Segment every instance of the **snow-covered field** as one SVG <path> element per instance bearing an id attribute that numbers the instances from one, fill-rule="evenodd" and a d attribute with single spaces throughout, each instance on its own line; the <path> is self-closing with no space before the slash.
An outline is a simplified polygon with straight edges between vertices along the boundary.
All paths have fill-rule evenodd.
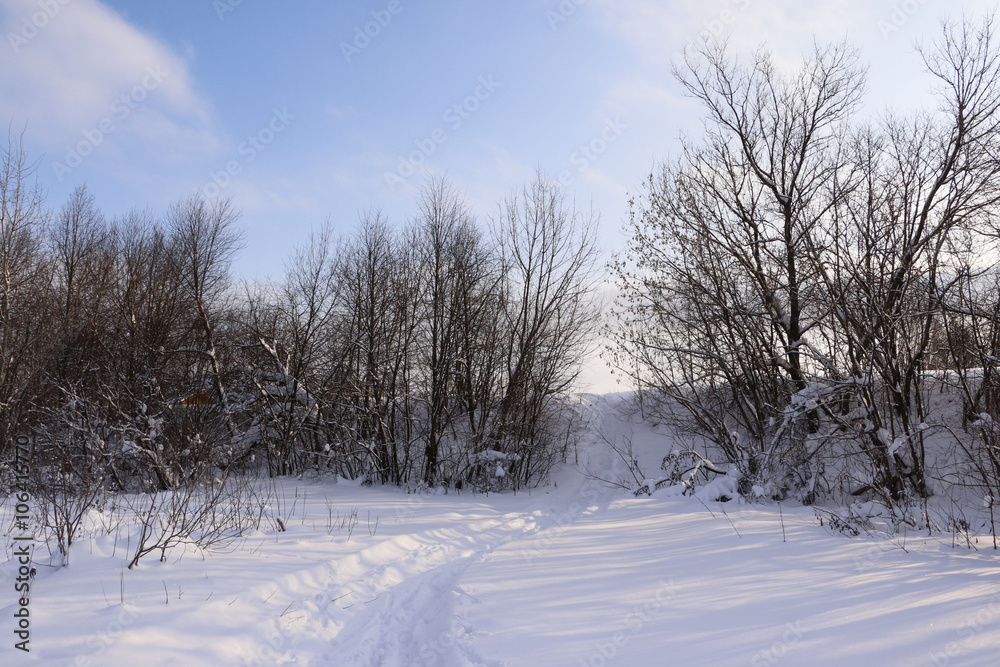
<path id="1" fill-rule="evenodd" d="M 820 527 L 811 508 L 712 502 L 664 494 L 642 499 L 584 476 L 585 469 L 614 478 L 622 475 L 621 462 L 596 434 L 633 434 L 634 443 L 652 460 L 670 448 L 666 438 L 616 411 L 617 397 L 590 397 L 591 432 L 549 487 L 515 495 L 415 494 L 348 483 L 283 480 L 274 508 L 287 530 L 263 529 L 219 554 L 176 548 L 162 564 L 152 555 L 133 570 L 125 570 L 127 546 L 106 531 L 91 530 L 74 545 L 69 568 L 49 568 L 42 557 L 32 586 L 30 655 L 14 650 L 16 564 L 8 537 L 0 602 L 1 665 L 530 665 L 534 666 L 761 665 L 1000 665 L 1000 561 L 989 538 L 979 538 L 978 550 L 953 546 L 951 538 L 921 535 L 845 538 Z"/>

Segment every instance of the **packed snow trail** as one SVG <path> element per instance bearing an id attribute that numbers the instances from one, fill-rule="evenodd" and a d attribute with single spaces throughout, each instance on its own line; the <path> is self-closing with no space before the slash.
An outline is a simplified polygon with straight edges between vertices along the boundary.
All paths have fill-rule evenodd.
<path id="1" fill-rule="evenodd" d="M 470 535 L 460 535 L 440 544 L 445 556 L 441 564 L 412 575 L 385 589 L 371 591 L 372 598 L 344 626 L 325 657 L 329 664 L 344 664 L 375 667 L 390 664 L 412 664 L 413 649 L 430 641 L 439 619 L 452 616 L 450 600 L 457 582 L 470 565 L 485 558 L 495 548 L 518 538 L 521 534 L 534 530 L 532 523 L 518 514 L 508 520 Z"/>

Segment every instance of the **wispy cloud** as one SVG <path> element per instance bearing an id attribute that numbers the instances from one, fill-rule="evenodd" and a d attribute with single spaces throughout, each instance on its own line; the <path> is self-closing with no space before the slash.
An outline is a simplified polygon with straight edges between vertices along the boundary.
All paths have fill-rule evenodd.
<path id="1" fill-rule="evenodd" d="M 725 36 L 737 51 L 751 51 L 763 43 L 783 56 L 784 52 L 799 53 L 801 45 L 810 43 L 814 36 L 823 41 L 842 39 L 847 33 L 848 27 L 870 24 L 874 30 L 876 18 L 871 7 L 861 0 L 833 0 L 823 3 L 804 3 L 791 0 L 683 0 L 667 3 L 656 0 L 593 0 L 605 26 L 620 37 L 647 65 L 662 67 L 669 64 L 685 46 L 692 47 Z"/>
<path id="2" fill-rule="evenodd" d="M 137 139 L 156 148 L 163 160 L 181 159 L 190 152 L 203 152 L 217 147 L 210 104 L 196 89 L 187 61 L 165 44 L 139 30 L 98 0 L 0 0 L 0 118 L 18 127 L 26 124 L 31 138 L 58 159 L 67 146 L 74 146 L 102 127 L 115 127 L 97 149 L 108 151 L 127 150 L 128 139 Z"/>

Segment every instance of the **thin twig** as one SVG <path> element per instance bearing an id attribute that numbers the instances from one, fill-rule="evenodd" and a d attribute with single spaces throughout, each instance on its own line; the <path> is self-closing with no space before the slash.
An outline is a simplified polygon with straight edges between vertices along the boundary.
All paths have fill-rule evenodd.
<path id="1" fill-rule="evenodd" d="M 782 508 L 781 508 L 780 501 L 777 505 L 779 510 L 779 517 L 781 524 L 782 529 L 783 543 L 787 542 L 786 541 L 786 537 L 785 528 L 783 520 Z"/>

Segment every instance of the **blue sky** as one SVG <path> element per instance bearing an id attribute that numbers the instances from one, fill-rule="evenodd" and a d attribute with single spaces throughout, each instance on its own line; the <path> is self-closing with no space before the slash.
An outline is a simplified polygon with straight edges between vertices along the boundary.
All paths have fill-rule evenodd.
<path id="1" fill-rule="evenodd" d="M 915 39 L 936 35 L 938 20 L 947 12 L 982 12 L 981 2 L 836 0 L 819 3 L 753 0 L 656 1 L 652 0 L 472 0 L 343 2 L 235 0 L 178 0 L 168 3 L 119 0 L 0 0 L 0 116 L 24 136 L 51 206 L 56 209 L 75 187 L 86 183 L 108 215 L 136 206 L 160 210 L 195 191 L 233 198 L 247 232 L 247 247 L 235 267 L 244 278 L 278 277 L 288 252 L 328 218 L 346 234 L 363 211 L 375 206 L 400 223 L 414 212 L 414 192 L 429 174 L 446 174 L 468 197 L 479 215 L 488 216 L 500 198 L 532 177 L 537 168 L 567 182 L 567 194 L 602 214 L 602 241 L 609 252 L 620 244 L 629 193 L 636 193 L 654 165 L 676 151 L 679 134 L 699 132 L 699 112 L 669 75 L 670 60 L 688 43 L 726 32 L 736 50 L 746 52 L 764 43 L 791 66 L 812 40 L 852 40 L 870 65 L 870 108 L 923 104 L 928 83 L 912 47 Z"/>

